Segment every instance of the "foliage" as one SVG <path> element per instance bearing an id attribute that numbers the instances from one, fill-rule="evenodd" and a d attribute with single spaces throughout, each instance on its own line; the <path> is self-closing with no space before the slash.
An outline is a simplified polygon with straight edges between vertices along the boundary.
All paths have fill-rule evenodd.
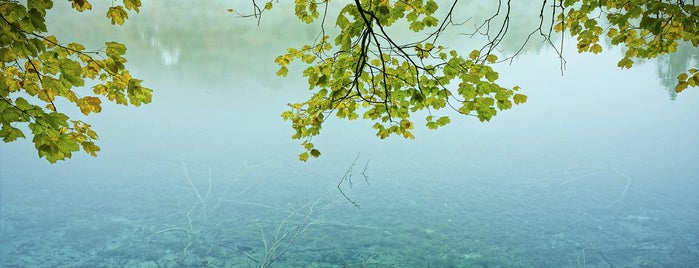
<path id="1" fill-rule="evenodd" d="M 44 19 L 46 12 L 54 6 L 52 0 L 29 0 L 26 5 L 13 1 L 0 1 L 0 58 L 3 66 L 0 72 L 0 134 L 4 142 L 11 142 L 26 137 L 24 131 L 17 126 L 27 124 L 40 157 L 44 157 L 51 163 L 71 157 L 73 153 L 81 149 L 94 157 L 100 149 L 94 142 L 99 137 L 89 124 L 80 120 L 74 120 L 64 113 L 59 112 L 56 103 L 59 99 L 75 104 L 84 115 L 101 112 L 103 99 L 124 105 L 130 104 L 137 106 L 151 101 L 151 89 L 141 86 L 142 81 L 132 77 L 124 64 L 127 60 L 123 56 L 126 51 L 125 45 L 115 42 L 106 42 L 103 49 L 96 51 L 87 51 L 83 45 L 76 43 L 62 43 L 54 36 L 43 34 L 48 31 Z M 109 8 L 106 16 L 110 19 L 112 24 L 123 24 L 128 15 L 126 9 L 139 12 L 140 0 L 123 0 L 123 6 L 119 5 Z M 73 9 L 81 12 L 93 8 L 87 0 L 71 0 Z M 92 93 L 73 88 L 85 87 L 86 82 L 95 84 L 92 88 Z"/>
<path id="2" fill-rule="evenodd" d="M 457 0 L 448 3 L 431 0 L 358 0 L 337 3 L 340 12 L 333 18 L 328 17 L 329 1 L 295 0 L 294 12 L 300 21 L 320 25 L 320 36 L 311 44 L 289 49 L 274 60 L 280 67 L 276 75 L 287 76 L 293 61 L 306 65 L 303 72 L 312 93 L 307 100 L 289 104 L 290 108 L 281 115 L 294 129 L 293 139 L 301 139 L 304 150 L 298 157 L 304 161 L 321 154 L 311 140 L 320 133 L 323 123 L 333 115 L 346 120 L 364 119 L 372 121 L 377 136 L 383 139 L 394 135 L 414 139 L 415 117 L 423 117 L 427 129 L 435 129 L 451 123 L 452 119 L 442 109 L 447 108 L 485 122 L 504 110 L 527 101 L 517 86 L 503 86 L 498 81 L 500 75 L 492 66 L 500 60 L 496 52 L 510 25 L 511 0 L 497 2 L 497 11 L 473 31 L 486 37 L 486 43 L 480 48 L 460 50 L 449 48 L 440 37 L 449 28 L 463 29 L 463 24 L 454 23 L 452 16 L 460 7 Z M 137 106 L 151 101 L 151 90 L 140 85 L 142 81 L 132 77 L 125 67 L 125 45 L 107 41 L 103 49 L 88 52 L 82 44 L 61 42 L 49 34 L 43 18 L 54 3 L 50 0 L 29 0 L 24 4 L 11 0 L 0 0 L 0 57 L 3 63 L 0 78 L 0 136 L 6 143 L 25 137 L 27 125 L 40 156 L 52 163 L 67 158 L 80 149 L 94 156 L 99 149 L 95 142 L 97 135 L 90 125 L 58 111 L 56 101 L 61 99 L 77 106 L 84 115 L 101 112 L 103 100 Z M 552 42 L 553 32 L 568 33 L 577 39 L 578 52 L 601 53 L 603 49 L 600 43 L 605 37 L 614 45 L 625 47 L 625 54 L 617 66 L 630 69 L 636 61 L 675 52 L 680 41 L 699 46 L 699 8 L 693 1 L 629 0 L 566 0 L 549 2 L 541 0 L 540 24 L 524 41 L 538 33 L 559 53 L 563 50 Z M 123 24 L 131 11 L 139 12 L 141 0 L 123 0 L 106 10 L 106 17 L 113 24 Z M 690 68 L 677 76 L 676 92 L 699 85 L 699 68 Z M 264 1 L 260 4 L 253 0 L 253 16 L 260 20 L 262 14 L 274 9 L 276 1 Z M 93 8 L 88 0 L 70 0 L 72 7 L 79 12 Z M 87 83 L 94 83 L 92 93 L 80 91 Z M 397 29 L 408 29 L 414 35 L 395 34 Z M 438 7 L 446 8 L 446 13 L 437 16 Z M 329 22 L 335 29 L 326 32 Z"/>
<path id="3" fill-rule="evenodd" d="M 305 150 L 298 157 L 303 161 L 321 155 L 312 142 L 312 138 L 319 134 L 323 122 L 334 113 L 337 117 L 352 120 L 360 117 L 374 121 L 377 136 L 383 139 L 392 135 L 413 139 L 414 120 L 410 117 L 420 111 L 427 110 L 426 125 L 431 130 L 451 123 L 450 117 L 433 114 L 438 110 L 448 107 L 462 114 L 475 116 L 481 121 L 488 121 L 500 111 L 508 109 L 527 100 L 525 95 L 517 93 L 519 87 L 504 87 L 497 83 L 499 75 L 490 65 L 498 61 L 494 52 L 508 31 L 511 1 L 498 1 L 498 11 L 474 31 L 485 36 L 488 41 L 481 49 L 473 50 L 466 56 L 455 50 L 448 50 L 437 40 L 448 26 L 460 26 L 453 23 L 451 18 L 458 0 L 454 0 L 447 14 L 441 21 L 434 16 L 439 4 L 432 0 L 387 1 L 356 0 L 343 8 L 335 20 L 339 33 L 333 36 L 326 35 L 324 27 L 327 13 L 320 14 L 318 4 L 328 5 L 329 1 L 296 1 L 296 14 L 301 21 L 309 23 L 321 17 L 321 38 L 313 44 L 291 49 L 274 60 L 281 66 L 276 75 L 286 76 L 291 62 L 297 59 L 308 65 L 303 74 L 308 80 L 309 88 L 314 94 L 303 102 L 290 104 L 291 109 L 281 114 L 284 119 L 290 121 L 295 132 L 291 138 L 300 139 Z M 647 59 L 675 51 L 679 41 L 689 42 L 696 47 L 699 43 L 698 6 L 681 1 L 637 0 L 575 0 L 555 1 L 550 5 L 544 0 L 541 7 L 540 24 L 529 37 L 538 32 L 560 53 L 563 47 L 555 47 L 550 38 L 554 31 L 563 33 L 567 31 L 578 40 L 578 52 L 601 53 L 602 47 L 599 43 L 605 32 L 613 45 L 624 45 L 627 52 L 617 65 L 622 68 L 631 68 L 634 59 Z M 385 29 L 394 25 L 404 26 L 426 38 L 399 44 Z M 699 84 L 699 73 L 695 67 L 678 76 L 677 92 Z M 548 8 L 554 14 L 549 31 L 544 30 L 544 13 Z M 265 5 L 264 11 L 272 8 L 271 1 Z M 603 28 L 602 14 L 609 24 Z"/>
<path id="4" fill-rule="evenodd" d="M 375 134 L 382 139 L 395 135 L 413 139 L 414 121 L 411 117 L 420 111 L 426 111 L 426 126 L 430 129 L 435 129 L 450 123 L 450 117 L 434 113 L 442 108 L 450 107 L 462 114 L 475 116 L 481 121 L 488 121 L 500 110 L 510 109 L 513 105 L 525 102 L 527 96 L 516 93 L 518 86 L 508 88 L 495 83 L 499 75 L 488 65 L 497 61 L 497 56 L 491 54 L 483 55 L 477 50 L 473 50 L 466 56 L 438 45 L 439 35 L 449 24 L 439 22 L 434 15 L 439 5 L 434 1 L 356 1 L 345 6 L 336 18 L 335 25 L 341 30 L 333 37 L 324 34 L 317 43 L 296 49 L 292 48 L 274 60 L 281 66 L 276 75 L 286 76 L 289 64 L 296 59 L 309 65 L 302 74 L 308 79 L 309 88 L 315 92 L 308 100 L 290 105 L 291 109 L 282 114 L 283 119 L 291 121 L 295 133 L 291 138 L 304 140 L 303 145 L 306 150 L 298 156 L 304 162 L 311 156 L 317 158 L 320 154 L 311 141 L 313 136 L 318 135 L 324 121 L 333 113 L 338 117 L 350 120 L 361 118 L 374 121 Z M 414 32 L 421 32 L 431 28 L 435 30 L 422 39 L 400 44 L 387 32 L 387 28 L 394 25 L 405 25 Z M 320 15 L 315 1 L 300 6 L 297 1 L 296 15 L 304 22 L 310 23 Z"/>
<path id="5" fill-rule="evenodd" d="M 566 0 L 563 7 L 569 7 L 565 13 L 559 14 L 555 30 L 560 31 L 568 30 L 573 36 L 577 36 L 577 42 L 578 53 L 591 52 L 596 54 L 601 52 L 600 37 L 607 36 L 613 45 L 623 45 L 626 49 L 624 57 L 618 61 L 618 68 L 631 68 L 635 59 L 646 59 L 655 58 L 660 55 L 676 52 L 678 46 L 681 41 L 690 43 L 695 47 L 699 46 L 699 6 L 681 0 L 669 1 L 627 0 Z M 696 68 L 691 68 L 686 72 L 678 75 L 675 91 L 679 93 L 689 86 L 696 87 L 699 83 L 699 73 Z"/>

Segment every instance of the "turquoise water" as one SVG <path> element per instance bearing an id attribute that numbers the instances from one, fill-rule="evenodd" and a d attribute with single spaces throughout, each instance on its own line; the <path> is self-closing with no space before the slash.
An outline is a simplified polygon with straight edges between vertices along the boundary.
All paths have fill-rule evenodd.
<path id="1" fill-rule="evenodd" d="M 301 164 L 295 157 L 302 147 L 290 137 L 291 129 L 279 116 L 289 102 L 301 100 L 308 94 L 304 79 L 292 73 L 285 79 L 275 77 L 274 57 L 288 48 L 312 41 L 317 32 L 313 26 L 301 27 L 291 17 L 269 16 L 257 27 L 254 21 L 237 19 L 225 11 L 230 5 L 213 1 L 210 8 L 197 9 L 185 17 L 180 11 L 187 6 L 146 6 L 120 29 L 109 26 L 100 10 L 78 17 L 59 7 L 49 18 L 64 27 L 54 29 L 59 39 L 76 40 L 97 49 L 103 41 L 114 39 L 128 44 L 129 67 L 155 91 L 153 104 L 137 108 L 106 106 L 102 113 L 87 119 L 99 133 L 102 150 L 96 159 L 78 154 L 68 161 L 52 165 L 38 159 L 29 140 L 0 145 L 0 267 L 254 267 L 268 263 L 277 267 L 699 267 L 699 107 L 699 93 L 693 88 L 675 96 L 667 92 L 677 70 L 697 65 L 698 50 L 684 47 L 677 56 L 637 64 L 633 69 L 622 71 L 615 66 L 621 52 L 613 49 L 600 56 L 575 55 L 573 41 L 568 41 L 564 76 L 554 52 L 536 41 L 511 64 L 497 65 L 503 85 L 519 85 L 530 100 L 484 124 L 472 118 L 452 117 L 452 125 L 434 132 L 417 127 L 415 140 L 375 138 L 370 122 L 330 120 L 314 143 L 324 152 L 322 158 Z M 457 35 L 451 40 L 462 46 L 469 45 Z"/>

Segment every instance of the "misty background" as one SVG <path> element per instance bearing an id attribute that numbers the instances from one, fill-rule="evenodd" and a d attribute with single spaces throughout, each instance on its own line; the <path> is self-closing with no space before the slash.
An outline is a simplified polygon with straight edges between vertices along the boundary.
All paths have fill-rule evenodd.
<path id="1" fill-rule="evenodd" d="M 623 50 L 607 45 L 602 55 L 577 54 L 574 39 L 564 39 L 565 71 L 553 49 L 535 37 L 513 61 L 494 65 L 504 87 L 519 86 L 529 101 L 499 114 L 487 123 L 445 110 L 438 113 L 451 116 L 452 124 L 435 131 L 426 130 L 420 114 L 415 116 L 415 141 L 396 137 L 377 139 L 369 121 L 346 121 L 331 117 L 313 142 L 324 155 L 305 163 L 297 160 L 301 142 L 291 139 L 292 128 L 279 117 L 289 104 L 305 99 L 310 93 L 306 80 L 301 75 L 304 65 L 292 64 L 287 78 L 276 77 L 275 57 L 290 48 L 312 43 L 318 34 L 318 25 L 306 25 L 293 16 L 293 4 L 278 3 L 260 19 L 238 18 L 225 10 L 250 11 L 249 3 L 165 1 L 147 3 L 121 27 L 112 26 L 104 17 L 105 8 L 95 3 L 93 10 L 81 15 L 58 1 L 47 16 L 47 26 L 60 42 L 75 41 L 95 50 L 112 40 L 127 44 L 127 66 L 133 75 L 154 90 L 152 103 L 138 108 L 105 104 L 102 112 L 85 119 L 98 133 L 101 150 L 96 159 L 78 152 L 70 160 L 52 165 L 39 158 L 30 139 L 0 145 L 0 265 L 11 267 L 250 267 L 265 254 L 265 245 L 280 228 L 301 225 L 306 214 L 312 218 L 307 230 L 272 266 L 276 267 L 610 267 L 691 267 L 699 264 L 699 93 L 694 87 L 675 95 L 672 90 L 676 75 L 699 63 L 699 50 L 683 45 L 675 54 L 635 64 L 629 71 L 615 66 Z M 457 17 L 467 22 L 441 41 L 465 53 L 483 44 L 464 36 L 494 8 L 465 3 Z M 538 21 L 538 6 L 523 4 L 514 8 L 511 32 L 500 53 L 511 56 Z M 352 186 L 347 179 L 340 187 L 360 208 L 347 201 L 336 187 L 344 175 L 351 175 Z M 81 119 L 79 111 L 66 104 L 58 110 Z"/>

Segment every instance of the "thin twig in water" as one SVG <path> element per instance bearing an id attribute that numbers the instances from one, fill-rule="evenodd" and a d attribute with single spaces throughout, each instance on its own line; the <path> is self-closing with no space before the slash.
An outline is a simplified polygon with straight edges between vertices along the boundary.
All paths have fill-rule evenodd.
<path id="1" fill-rule="evenodd" d="M 619 198 L 613 202 L 607 205 L 607 209 L 608 208 L 620 202 L 625 196 L 628 190 L 632 180 L 630 177 L 623 173 L 619 171 L 615 168 L 612 168 L 611 170 L 620 176 L 626 179 L 626 184 L 624 189 Z"/>
<path id="2" fill-rule="evenodd" d="M 352 180 L 352 170 L 360 156 L 359 152 L 348 168 L 343 176 L 339 181 L 337 185 L 337 189 L 339 190 L 343 197 L 353 205 L 358 208 L 360 208 L 357 202 L 349 198 L 341 187 L 345 181 L 349 184 L 349 188 L 352 189 L 353 185 Z M 366 183 L 369 184 L 368 177 L 366 174 L 369 162 L 369 158 L 365 165 L 361 174 L 363 176 Z"/>
<path id="3" fill-rule="evenodd" d="M 318 210 L 326 209 L 330 207 L 334 202 L 322 207 L 318 207 L 321 201 L 330 193 L 326 192 L 308 205 L 297 209 L 293 209 L 287 216 L 278 223 L 270 240 L 269 241 L 263 229 L 261 229 L 261 238 L 265 248 L 264 256 L 260 260 L 257 267 L 262 268 L 270 267 L 278 258 L 285 254 L 308 229 L 313 224 L 312 217 Z M 301 220 L 293 221 L 294 216 L 301 216 Z M 255 259 L 251 255 L 247 258 Z"/>
<path id="4" fill-rule="evenodd" d="M 183 266 L 187 266 L 186 259 L 190 252 L 199 251 L 199 247 L 203 247 L 201 252 L 205 251 L 207 256 L 220 245 L 220 239 L 217 232 L 218 228 L 210 226 L 211 222 L 210 217 L 220 213 L 219 209 L 222 202 L 232 200 L 226 199 L 229 191 L 235 183 L 245 175 L 251 169 L 268 163 L 254 165 L 250 165 L 245 161 L 245 168 L 236 176 L 230 179 L 225 187 L 221 192 L 214 184 L 212 170 L 208 169 L 207 187 L 205 192 L 201 191 L 196 185 L 189 173 L 186 163 L 183 160 L 182 165 L 184 175 L 192 191 L 196 197 L 192 205 L 185 215 L 186 221 L 182 227 L 170 227 L 154 232 L 154 234 L 160 234 L 168 232 L 180 232 L 187 235 L 181 258 L 175 261 Z M 247 187 L 238 193 L 241 194 L 247 190 Z"/>

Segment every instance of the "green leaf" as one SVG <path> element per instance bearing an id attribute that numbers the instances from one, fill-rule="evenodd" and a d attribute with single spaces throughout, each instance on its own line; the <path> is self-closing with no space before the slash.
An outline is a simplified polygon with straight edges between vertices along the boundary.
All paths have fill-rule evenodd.
<path id="1" fill-rule="evenodd" d="M 485 77 L 489 82 L 493 82 L 498 79 L 499 76 L 497 72 L 493 71 L 491 71 L 486 73 L 485 72 Z"/>
<path id="2" fill-rule="evenodd" d="M 45 11 L 52 8 L 53 4 L 54 3 L 50 0 L 28 0 L 27 3 L 27 8 L 30 9 L 34 9 L 38 10 L 41 14 L 43 16 L 47 15 Z"/>
<path id="3" fill-rule="evenodd" d="M 425 5 L 424 7 L 427 13 L 427 14 L 431 14 L 435 12 L 438 8 L 438 6 L 436 2 L 432 0 L 428 0 Z"/>
<path id="4" fill-rule="evenodd" d="M 434 27 L 438 25 L 438 21 L 435 17 L 429 16 L 425 18 L 424 18 L 422 23 L 426 26 L 429 27 Z"/>
<path id="5" fill-rule="evenodd" d="M 69 43 L 66 47 L 73 51 L 79 52 L 85 50 L 85 48 L 82 44 L 76 43 Z M 53 39 L 54 43 L 55 41 L 55 37 Z"/>
<path id="6" fill-rule="evenodd" d="M 515 94 L 513 97 L 514 103 L 517 104 L 521 104 L 526 102 L 527 100 L 527 96 L 522 94 Z"/>
<path id="7" fill-rule="evenodd" d="M 58 129 L 61 127 L 68 127 L 68 123 L 67 122 L 69 118 L 68 116 L 62 113 L 55 112 L 51 112 L 45 116 L 44 121 L 48 124 L 54 129 Z"/>
<path id="8" fill-rule="evenodd" d="M 492 54 L 488 54 L 486 58 L 486 61 L 490 63 L 495 63 L 497 61 L 498 57 L 496 55 Z"/>
<path id="9" fill-rule="evenodd" d="M 24 133 L 20 130 L 17 128 L 13 127 L 8 124 L 2 124 L 2 128 L 0 130 L 0 137 L 2 137 L 3 141 L 6 142 L 11 142 L 19 138 L 25 138 Z M 3 110 L 3 114 L 5 113 Z"/>
<path id="10" fill-rule="evenodd" d="M 339 14 L 336 21 L 336 25 L 341 29 L 346 27 L 350 23 L 348 19 L 343 14 Z"/>
<path id="11" fill-rule="evenodd" d="M 424 29 L 424 24 L 422 22 L 418 21 L 415 21 L 410 24 L 409 29 L 415 31 L 413 32 L 418 32 Z"/>
<path id="12" fill-rule="evenodd" d="M 320 151 L 316 149 L 312 149 L 311 151 L 310 149 L 310 154 L 312 157 L 317 158 L 321 155 Z"/>
<path id="13" fill-rule="evenodd" d="M 426 123 L 426 127 L 431 130 L 437 129 L 440 126 L 436 123 L 437 122 L 429 121 Z"/>
<path id="14" fill-rule="evenodd" d="M 449 117 L 447 116 L 443 116 L 439 118 L 436 122 L 438 125 L 443 126 L 449 124 L 451 122 Z"/>
<path id="15" fill-rule="evenodd" d="M 469 54 L 469 58 L 472 60 L 476 60 L 480 55 L 480 52 L 478 50 L 474 50 Z"/>

